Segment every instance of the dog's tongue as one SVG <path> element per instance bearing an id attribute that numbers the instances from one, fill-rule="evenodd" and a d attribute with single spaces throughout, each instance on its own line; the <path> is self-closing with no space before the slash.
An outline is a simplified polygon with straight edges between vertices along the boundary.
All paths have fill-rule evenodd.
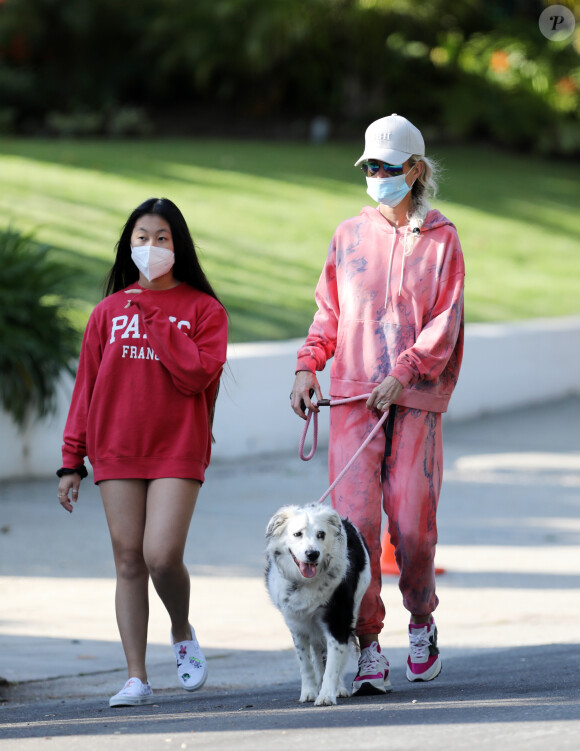
<path id="1" fill-rule="evenodd" d="M 301 574 L 306 578 L 313 578 L 316 573 L 316 566 L 312 564 L 300 562 L 300 568 Z"/>

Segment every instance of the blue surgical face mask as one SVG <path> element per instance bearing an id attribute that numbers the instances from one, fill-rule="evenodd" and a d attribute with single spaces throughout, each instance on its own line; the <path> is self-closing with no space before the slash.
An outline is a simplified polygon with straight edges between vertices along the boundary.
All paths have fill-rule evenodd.
<path id="1" fill-rule="evenodd" d="M 412 187 L 407 184 L 405 179 L 407 175 L 403 174 L 395 177 L 380 178 L 372 177 L 366 177 L 368 195 L 377 202 L 392 207 L 397 206 L 406 196 Z"/>

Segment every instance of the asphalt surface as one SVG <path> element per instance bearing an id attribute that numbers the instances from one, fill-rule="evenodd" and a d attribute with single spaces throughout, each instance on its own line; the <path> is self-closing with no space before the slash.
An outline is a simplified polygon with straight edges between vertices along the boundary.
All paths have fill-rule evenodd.
<path id="1" fill-rule="evenodd" d="M 0 736 L 3 750 L 45 748 L 47 738 L 58 742 L 58 748 L 110 748 L 283 749 L 311 745 L 323 748 L 413 749 L 417 748 L 577 749 L 580 745 L 580 396 L 553 403 L 444 426 L 445 472 L 439 511 L 438 581 L 439 607 L 436 613 L 443 664 L 442 674 L 430 684 L 409 684 L 404 677 L 408 615 L 403 608 L 395 577 L 385 576 L 383 592 L 388 615 L 381 641 L 392 667 L 393 693 L 386 696 L 344 699 L 330 709 L 298 704 L 299 677 L 291 640 L 282 618 L 269 601 L 263 583 L 263 533 L 269 517 L 282 504 L 315 501 L 327 487 L 325 447 L 306 465 L 294 454 L 212 464 L 198 503 L 185 554 L 192 580 L 191 619 L 209 661 L 210 677 L 202 690 L 190 695 L 179 689 L 169 639 L 168 617 L 152 592 L 148 667 L 157 702 L 140 708 L 109 710 L 107 698 L 123 685 L 126 675 L 114 615 L 114 570 L 105 521 L 97 489 L 85 480 L 78 505 L 71 517 L 60 509 L 56 496 L 56 479 L 0 484 L 0 675 L 6 680 L 0 687 Z M 352 656 L 348 668 L 354 676 L 357 660 Z"/>

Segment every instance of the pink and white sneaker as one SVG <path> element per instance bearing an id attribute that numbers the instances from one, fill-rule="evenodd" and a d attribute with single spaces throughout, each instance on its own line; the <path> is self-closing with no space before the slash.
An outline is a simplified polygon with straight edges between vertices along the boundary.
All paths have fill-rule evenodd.
<path id="1" fill-rule="evenodd" d="M 406 677 L 411 682 L 432 680 L 439 675 L 442 665 L 437 644 L 437 628 L 432 616 L 429 622 L 424 624 L 409 623 L 409 636 L 410 648 L 407 663 Z"/>
<path id="2" fill-rule="evenodd" d="M 392 689 L 389 677 L 390 667 L 389 663 L 385 656 L 381 653 L 381 649 L 378 642 L 372 642 L 370 645 L 362 649 L 359 659 L 358 672 L 353 682 L 352 689 L 352 694 L 364 695 L 383 694 L 391 691 Z"/>

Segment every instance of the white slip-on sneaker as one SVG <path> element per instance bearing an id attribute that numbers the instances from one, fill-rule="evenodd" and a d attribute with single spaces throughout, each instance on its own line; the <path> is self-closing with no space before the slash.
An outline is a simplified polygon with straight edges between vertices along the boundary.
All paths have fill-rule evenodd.
<path id="1" fill-rule="evenodd" d="M 152 703 L 154 701 L 153 692 L 149 681 L 144 684 L 139 678 L 133 677 L 128 679 L 123 688 L 116 694 L 109 699 L 109 707 L 135 706 Z"/>
<path id="2" fill-rule="evenodd" d="M 202 687 L 206 681 L 208 674 L 207 662 L 197 640 L 194 629 L 190 626 L 192 639 L 175 643 L 173 643 L 173 637 L 171 633 L 171 640 L 176 660 L 178 677 L 183 688 L 188 691 L 194 691 Z"/>

